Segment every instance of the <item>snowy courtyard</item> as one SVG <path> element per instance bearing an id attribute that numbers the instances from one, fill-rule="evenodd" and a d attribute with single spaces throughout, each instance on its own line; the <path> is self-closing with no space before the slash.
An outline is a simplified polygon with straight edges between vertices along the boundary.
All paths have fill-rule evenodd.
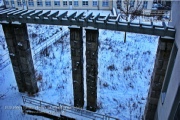
<path id="1" fill-rule="evenodd" d="M 131 33 L 126 33 L 126 43 L 124 39 L 125 35 L 124 32 L 105 30 L 99 29 L 98 66 L 97 98 L 97 104 L 98 108 L 97 113 L 103 114 L 124 120 L 141 120 L 145 106 L 154 65 L 154 64 L 159 37 L 147 35 Z M 55 104 L 61 103 L 73 106 L 74 102 L 73 91 L 72 72 L 71 61 L 70 38 L 68 26 L 57 26 L 28 24 L 28 31 L 35 71 L 36 71 L 36 78 L 38 82 L 39 92 L 33 96 L 33 98 Z M 0 119 L 34 119 L 38 118 L 43 119 L 47 118 L 37 116 L 23 115 L 21 108 L 12 109 L 8 109 L 8 106 L 20 106 L 22 103 L 22 95 L 27 96 L 27 93 L 19 93 L 13 71 L 12 66 L 10 61 L 2 27 L 0 25 L 0 85 L 1 89 L 0 94 Z M 82 37 L 85 45 L 85 30 Z M 86 86 L 85 89 L 85 98 L 86 96 Z"/>

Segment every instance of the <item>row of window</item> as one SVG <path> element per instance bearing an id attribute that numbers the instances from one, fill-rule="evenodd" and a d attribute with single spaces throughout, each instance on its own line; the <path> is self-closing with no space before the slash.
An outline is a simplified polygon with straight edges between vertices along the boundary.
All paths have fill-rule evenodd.
<path id="1" fill-rule="evenodd" d="M 121 3 L 122 5 L 122 0 L 117 0 L 116 4 L 117 2 L 117 7 L 119 10 L 122 6 Z M 130 7 L 134 7 L 135 1 L 136 0 L 131 0 L 129 1 L 128 1 L 130 5 Z M 143 1 L 143 8 L 147 9 L 148 1 Z"/>
<path id="2" fill-rule="evenodd" d="M 109 1 L 108 0 L 104 0 L 103 2 L 102 0 L 102 6 L 104 7 L 108 7 L 109 5 Z M 28 0 L 28 5 L 32 7 L 34 6 L 34 1 L 32 0 Z M 43 1 L 41 0 L 37 0 L 37 6 L 43 6 Z M 51 1 L 45 1 L 45 6 L 51 6 Z M 54 6 L 60 6 L 60 1 L 54 1 Z M 82 5 L 84 6 L 88 6 L 89 2 L 88 4 L 88 1 L 82 1 Z M 92 4 L 92 6 L 97 6 L 98 5 L 98 1 L 93 1 Z M 21 1 L 19 0 L 17 2 L 18 7 L 21 7 L 22 5 Z M 68 5 L 68 1 L 63 1 L 63 6 L 67 6 Z M 74 6 L 78 6 L 79 5 L 79 1 L 74 1 Z M 13 0 L 11 2 L 10 0 L 11 5 L 14 5 L 15 4 Z M 9 2 L 10 1 L 6 1 L 6 5 L 9 5 Z M 69 1 L 69 5 L 72 5 L 72 1 Z M 23 4 L 25 4 L 24 2 Z"/>

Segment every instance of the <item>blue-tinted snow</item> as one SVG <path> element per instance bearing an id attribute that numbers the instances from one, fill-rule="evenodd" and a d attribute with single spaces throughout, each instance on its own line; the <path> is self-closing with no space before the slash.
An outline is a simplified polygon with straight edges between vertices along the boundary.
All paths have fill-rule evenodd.
<path id="1" fill-rule="evenodd" d="M 133 119 L 134 120 L 139 120 L 143 114 L 151 76 L 153 70 L 156 51 L 158 43 L 158 37 L 138 34 L 127 33 L 126 41 L 124 44 L 124 32 L 111 31 L 105 30 L 100 30 L 99 39 L 98 70 L 98 82 L 97 86 L 98 94 L 97 103 L 98 101 L 98 113 L 105 114 L 125 120 Z M 37 53 L 33 51 L 38 47 L 38 43 L 46 44 L 47 41 L 57 33 L 62 36 L 59 42 L 50 46 L 45 53 L 39 53 L 33 56 L 33 60 L 37 78 L 38 80 L 39 93 L 36 94 L 34 98 L 55 104 L 62 103 L 70 105 L 73 105 L 73 94 L 70 50 L 69 39 L 69 33 L 67 27 L 54 26 L 45 26 L 41 25 L 39 26 L 30 24 L 32 25 L 28 25 L 28 32 L 32 50 L 32 54 Z M 11 63 L 6 67 L 0 71 L 0 86 L 2 90 L 0 91 L 0 95 L 5 95 L 0 98 L 0 113 L 1 119 L 18 119 L 16 118 L 25 119 L 33 119 L 33 117 L 28 115 L 24 115 L 21 110 L 12 111 L 14 110 L 5 110 L 4 107 L 8 105 L 18 105 L 18 106 L 22 103 L 21 96 L 22 94 L 18 92 Z M 3 51 L 2 46 L 0 45 L 1 49 L 0 54 Z M 2 30 L 0 36 L 2 36 Z M 26 93 L 22 95 L 27 95 Z M 4 60 L 4 57 L 1 58 Z"/>

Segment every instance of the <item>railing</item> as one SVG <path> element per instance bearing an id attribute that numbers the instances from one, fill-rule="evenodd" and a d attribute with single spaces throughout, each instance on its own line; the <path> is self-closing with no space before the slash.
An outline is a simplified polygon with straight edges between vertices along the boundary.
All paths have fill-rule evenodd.
<path id="1" fill-rule="evenodd" d="M 24 96 L 22 96 L 23 102 L 25 104 L 33 105 L 36 107 L 30 106 L 34 108 L 31 109 L 39 110 L 41 112 L 47 112 L 49 114 L 54 115 L 59 117 L 61 115 L 73 118 L 74 116 L 78 116 L 81 117 L 81 116 L 88 119 L 97 120 L 117 120 L 119 119 L 108 116 L 100 114 L 86 110 L 85 110 L 71 106 L 70 106 L 63 104 L 59 103 L 59 105 L 56 105 L 49 103 L 39 100 L 31 98 Z"/>

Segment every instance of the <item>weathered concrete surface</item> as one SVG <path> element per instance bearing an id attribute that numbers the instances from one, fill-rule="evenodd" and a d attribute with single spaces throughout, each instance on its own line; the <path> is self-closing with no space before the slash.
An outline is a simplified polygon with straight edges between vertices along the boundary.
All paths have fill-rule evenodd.
<path id="1" fill-rule="evenodd" d="M 29 43 L 27 29 L 26 24 L 14 25 L 16 24 L 2 24 L 5 35 L 6 40 L 12 64 L 16 80 L 18 86 L 19 92 L 23 92 L 27 91 L 29 94 L 33 94 L 37 92 L 38 92 L 37 83 L 35 76 L 34 67 L 32 59 L 30 45 Z"/>
<path id="2" fill-rule="evenodd" d="M 69 27 L 70 31 L 70 41 L 71 51 L 72 67 L 72 74 L 73 82 L 74 98 L 74 105 L 75 107 L 79 107 L 82 108 L 84 104 L 84 96 L 83 79 L 83 45 L 82 32 L 82 28 L 76 27 L 78 28 L 74 27 Z"/>
<path id="3" fill-rule="evenodd" d="M 149 91 L 146 105 L 144 115 L 144 119 L 147 120 L 153 120 L 155 115 L 161 91 L 164 80 L 165 75 L 167 68 L 168 63 L 171 51 L 173 45 L 173 41 L 169 40 L 165 40 L 160 38 L 159 41 L 159 43 L 157 51 L 155 63 L 153 73 L 151 78 L 151 82 Z"/>
<path id="4" fill-rule="evenodd" d="M 87 27 L 86 32 L 86 75 L 87 91 L 87 110 L 94 111 L 96 111 L 97 105 L 97 82 L 98 66 L 98 38 L 99 34 L 97 29 L 88 29 Z"/>

